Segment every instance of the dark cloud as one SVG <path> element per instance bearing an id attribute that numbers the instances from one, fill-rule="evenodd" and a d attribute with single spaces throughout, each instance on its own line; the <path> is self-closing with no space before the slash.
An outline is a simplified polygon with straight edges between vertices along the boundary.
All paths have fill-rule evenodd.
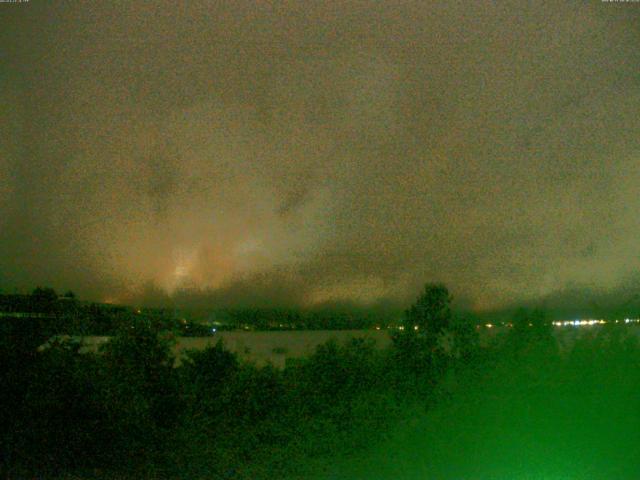
<path id="1" fill-rule="evenodd" d="M 640 277 L 636 272 L 622 280 L 618 286 L 611 288 L 604 288 L 596 282 L 579 284 L 568 284 L 561 288 L 546 295 L 523 302 L 514 302 L 499 309 L 487 312 L 488 316 L 499 317 L 505 319 L 511 318 L 516 310 L 523 307 L 531 309 L 541 309 L 553 320 L 579 319 L 583 318 L 606 319 L 640 318 Z"/>
<path id="2" fill-rule="evenodd" d="M 133 299 L 149 282 L 168 294 L 185 287 L 204 290 L 211 301 L 303 304 L 336 301 L 375 302 L 384 297 L 402 303 L 414 297 L 423 281 L 445 281 L 464 304 L 481 310 L 544 298 L 578 284 L 606 290 L 622 286 L 639 266 L 638 248 L 640 87 L 639 12 L 632 4 L 544 2 L 515 2 L 429 5 L 422 2 L 219 3 L 151 3 L 47 5 L 34 3 L 2 6 L 7 28 L 3 28 L 0 83 L 0 280 L 4 289 L 44 284 L 77 290 L 83 296 Z"/>

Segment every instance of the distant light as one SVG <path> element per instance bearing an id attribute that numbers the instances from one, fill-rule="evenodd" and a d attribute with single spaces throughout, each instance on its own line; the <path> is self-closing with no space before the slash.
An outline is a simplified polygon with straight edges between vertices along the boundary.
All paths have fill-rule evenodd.
<path id="1" fill-rule="evenodd" d="M 215 328 L 213 328 L 211 329 L 212 333 L 214 333 L 218 330 Z"/>
<path id="2" fill-rule="evenodd" d="M 487 328 L 493 328 L 493 324 L 489 323 L 485 325 Z"/>
<path id="3" fill-rule="evenodd" d="M 399 326 L 399 328 L 398 326 L 399 330 L 404 330 L 404 326 Z"/>
<path id="4" fill-rule="evenodd" d="M 416 325 L 414 327 L 415 332 L 416 331 L 417 331 L 419 327 Z"/>

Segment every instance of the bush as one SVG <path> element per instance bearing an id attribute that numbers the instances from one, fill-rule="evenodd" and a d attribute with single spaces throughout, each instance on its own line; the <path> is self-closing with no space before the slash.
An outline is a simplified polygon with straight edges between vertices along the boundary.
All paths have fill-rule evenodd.
<path id="1" fill-rule="evenodd" d="M 181 407 L 177 380 L 173 366 L 174 360 L 170 352 L 170 339 L 162 337 L 149 323 L 141 322 L 134 327 L 124 328 L 110 341 L 101 347 L 97 375 L 97 400 L 103 408 L 103 431 L 110 444 L 103 458 L 107 465 L 137 470 L 162 469 L 166 451 L 165 442 L 171 429 L 175 427 Z"/>
<path id="2" fill-rule="evenodd" d="M 95 393 L 94 376 L 97 358 L 89 355 L 85 356 L 78 353 L 79 344 L 71 342 L 59 342 L 39 354 L 37 365 L 30 373 L 30 381 L 14 429 L 22 434 L 16 438 L 15 452 L 20 452 L 16 463 L 30 471 L 43 472 L 51 474 L 88 467 L 93 463 L 101 451 L 102 443 L 99 426 L 101 413 L 99 406 L 94 403 Z"/>

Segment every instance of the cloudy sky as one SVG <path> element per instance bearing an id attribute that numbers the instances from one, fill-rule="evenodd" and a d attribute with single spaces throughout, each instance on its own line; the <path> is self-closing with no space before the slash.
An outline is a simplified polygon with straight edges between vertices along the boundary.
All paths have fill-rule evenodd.
<path id="1" fill-rule="evenodd" d="M 384 298 L 405 303 L 427 281 L 444 281 L 462 303 L 480 311 L 585 288 L 598 293 L 633 287 L 640 259 L 640 3 L 581 2 L 411 2 L 403 1 L 241 2 L 32 2 L 0 5 L 0 286 L 5 291 L 48 285 L 97 300 L 134 301 L 149 290 L 171 293 L 186 287 L 232 303 L 257 298 L 302 305 L 341 300 L 368 304 Z"/>

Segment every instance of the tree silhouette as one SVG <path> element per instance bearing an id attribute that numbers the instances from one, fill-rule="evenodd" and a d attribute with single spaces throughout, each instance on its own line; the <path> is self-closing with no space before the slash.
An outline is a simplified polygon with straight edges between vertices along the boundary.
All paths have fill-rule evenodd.
<path id="1" fill-rule="evenodd" d="M 452 298 L 446 286 L 442 284 L 428 283 L 414 304 L 405 312 L 405 329 L 411 329 L 418 328 L 418 331 L 422 336 L 434 338 L 448 330 L 450 326 L 452 317 L 450 307 Z"/>

